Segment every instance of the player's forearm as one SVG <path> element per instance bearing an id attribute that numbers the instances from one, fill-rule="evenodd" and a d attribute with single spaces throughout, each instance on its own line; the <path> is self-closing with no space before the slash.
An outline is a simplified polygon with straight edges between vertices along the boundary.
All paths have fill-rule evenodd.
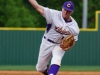
<path id="1" fill-rule="evenodd" d="M 29 1 L 34 8 L 37 9 L 38 9 L 39 5 L 36 0 L 29 0 Z"/>
<path id="2" fill-rule="evenodd" d="M 29 0 L 29 1 L 34 8 L 41 14 L 43 15 L 44 14 L 44 10 L 42 6 L 38 4 L 36 0 Z"/>

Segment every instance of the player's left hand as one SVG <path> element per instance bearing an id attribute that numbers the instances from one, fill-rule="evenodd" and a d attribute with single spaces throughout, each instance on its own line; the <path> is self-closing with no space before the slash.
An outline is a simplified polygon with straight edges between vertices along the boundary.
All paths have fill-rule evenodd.
<path id="1" fill-rule="evenodd" d="M 66 51 L 72 48 L 75 42 L 74 37 L 73 35 L 69 35 L 69 36 L 63 39 L 60 45 L 61 48 L 65 51 Z"/>

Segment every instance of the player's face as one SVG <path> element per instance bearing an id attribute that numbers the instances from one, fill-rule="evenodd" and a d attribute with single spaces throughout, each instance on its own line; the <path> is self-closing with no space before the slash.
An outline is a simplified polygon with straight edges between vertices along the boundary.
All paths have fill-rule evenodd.
<path id="1" fill-rule="evenodd" d="M 67 18 L 70 17 L 70 16 L 73 12 L 68 11 L 62 8 L 62 14 L 63 18 Z"/>

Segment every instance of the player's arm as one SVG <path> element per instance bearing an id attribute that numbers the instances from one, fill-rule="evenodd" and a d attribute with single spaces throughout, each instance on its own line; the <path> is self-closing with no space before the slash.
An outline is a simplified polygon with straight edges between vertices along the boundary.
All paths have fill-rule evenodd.
<path id="1" fill-rule="evenodd" d="M 44 10 L 42 6 L 38 4 L 36 0 L 29 0 L 29 1 L 34 8 L 42 15 L 44 15 Z"/>

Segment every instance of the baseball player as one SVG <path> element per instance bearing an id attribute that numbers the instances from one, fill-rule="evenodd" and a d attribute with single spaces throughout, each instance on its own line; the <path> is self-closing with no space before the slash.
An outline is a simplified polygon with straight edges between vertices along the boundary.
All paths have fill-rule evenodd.
<path id="1" fill-rule="evenodd" d="M 60 45 L 62 41 L 62 39 L 70 35 L 71 33 L 74 37 L 74 40 L 77 41 L 78 39 L 79 32 L 79 28 L 77 23 L 71 15 L 73 14 L 74 10 L 74 5 L 71 1 L 67 1 L 63 4 L 62 9 L 62 11 L 60 11 L 48 8 L 49 7 L 44 7 L 38 4 L 36 0 L 29 0 L 29 1 L 34 8 L 45 18 L 47 23 L 46 28 L 46 29 L 42 38 L 42 43 L 41 41 L 40 49 L 39 53 L 38 60 L 36 67 L 37 71 L 41 72 L 45 75 L 56 75 L 58 72 L 61 65 L 61 61 L 66 51 L 64 51 L 62 47 Z M 49 62 L 51 58 L 51 61 L 49 69 L 48 70 L 47 66 Z"/>

